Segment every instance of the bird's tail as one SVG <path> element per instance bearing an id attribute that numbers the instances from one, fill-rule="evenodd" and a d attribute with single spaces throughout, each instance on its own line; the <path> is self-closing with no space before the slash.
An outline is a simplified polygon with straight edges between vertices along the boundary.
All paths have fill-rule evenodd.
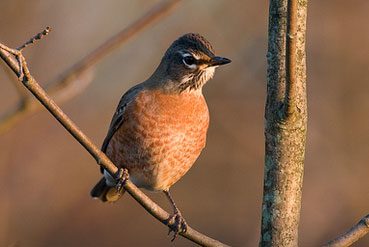
<path id="1" fill-rule="evenodd" d="M 97 198 L 104 202 L 111 202 L 109 203 L 115 202 L 124 194 L 124 190 L 122 187 L 122 191 L 119 192 L 115 187 L 112 187 L 107 185 L 105 177 L 102 177 L 100 180 L 94 187 L 91 191 L 90 194 L 93 198 Z"/>

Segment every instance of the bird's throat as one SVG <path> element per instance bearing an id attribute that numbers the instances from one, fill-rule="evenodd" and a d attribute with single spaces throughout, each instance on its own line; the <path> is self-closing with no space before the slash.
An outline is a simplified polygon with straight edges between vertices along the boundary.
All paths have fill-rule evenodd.
<path id="1" fill-rule="evenodd" d="M 178 85 L 178 88 L 180 92 L 187 91 L 194 91 L 201 90 L 203 86 L 209 80 L 213 77 L 215 71 L 215 67 L 210 67 L 203 70 L 201 70 L 196 73 L 190 74 L 183 77 Z"/>

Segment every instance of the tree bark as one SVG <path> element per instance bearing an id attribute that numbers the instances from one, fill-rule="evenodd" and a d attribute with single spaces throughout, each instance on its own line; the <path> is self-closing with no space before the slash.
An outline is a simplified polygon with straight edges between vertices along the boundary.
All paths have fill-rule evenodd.
<path id="1" fill-rule="evenodd" d="M 298 227 L 300 214 L 306 134 L 307 126 L 306 72 L 305 39 L 307 4 L 307 0 L 270 0 L 269 17 L 269 35 L 267 59 L 268 63 L 267 84 L 267 97 L 265 113 L 265 152 L 264 187 L 260 246 L 298 246 Z"/>

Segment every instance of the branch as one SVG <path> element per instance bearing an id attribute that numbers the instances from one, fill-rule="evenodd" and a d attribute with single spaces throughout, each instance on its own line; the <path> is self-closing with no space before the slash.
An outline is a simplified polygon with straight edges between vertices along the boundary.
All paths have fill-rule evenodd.
<path id="1" fill-rule="evenodd" d="M 50 27 L 46 27 L 43 31 L 37 34 L 29 40 L 19 47 L 17 49 L 18 51 L 22 51 L 25 48 L 31 44 L 33 44 L 37 41 L 41 39 L 45 36 L 48 35 L 51 30 Z"/>
<path id="2" fill-rule="evenodd" d="M 13 80 L 12 76 L 13 76 L 7 68 L 4 68 L 7 74 L 14 84 L 14 86 L 20 98 L 16 107 L 10 110 L 3 115 L 1 119 L 0 126 L 0 133 L 8 129 L 15 124 L 29 113 L 36 110 L 38 106 L 35 101 L 30 98 L 25 89 L 25 88 L 20 85 L 17 80 Z M 50 32 L 50 28 L 48 26 L 47 28 L 33 37 L 15 50 L 13 51 L 9 48 L 3 46 L 0 54 L 3 59 L 12 70 L 19 78 L 23 77 L 23 73 L 21 69 L 22 65 L 21 64 L 20 59 L 14 60 L 11 53 L 14 52 L 20 51 L 29 45 L 32 44 L 46 36 Z"/>
<path id="3" fill-rule="evenodd" d="M 20 50 L 12 49 L 0 43 L 0 51 L 6 51 L 10 53 L 15 57 L 20 69 L 18 77 L 23 84 L 63 126 L 92 156 L 96 160 L 98 164 L 102 166 L 111 174 L 117 174 L 118 169 L 110 160 L 76 125 L 48 95 L 31 75 L 27 66 L 27 63 Z M 125 190 L 153 216 L 165 225 L 172 227 L 172 224 L 167 224 L 170 214 L 161 208 L 149 198 L 131 182 L 129 180 L 123 185 Z M 180 233 L 180 235 L 202 246 L 227 246 L 227 245 L 200 233 L 189 226 L 186 232 Z M 12 62 L 8 63 L 8 60 L 4 59 L 8 66 L 12 66 Z"/>
<path id="4" fill-rule="evenodd" d="M 301 206 L 302 184 L 304 165 L 307 122 L 306 73 L 305 44 L 306 26 L 307 0 L 270 0 L 268 36 L 268 47 L 267 60 L 268 64 L 267 87 L 267 100 L 265 110 L 265 155 L 261 234 L 259 246 L 298 246 L 298 230 Z"/>
<path id="5" fill-rule="evenodd" d="M 355 225 L 345 233 L 337 238 L 330 241 L 322 247 L 344 247 L 352 245 L 353 243 L 357 241 L 368 233 L 369 233 L 369 214 L 363 218 Z"/>
<path id="6" fill-rule="evenodd" d="M 16 91 L 20 98 L 20 100 L 19 100 L 21 104 L 29 98 L 29 94 L 25 88 L 20 84 L 16 76 L 15 78 L 13 72 L 5 63 L 1 63 L 2 67 L 8 78 L 12 83 Z"/>
<path id="7" fill-rule="evenodd" d="M 45 89 L 56 102 L 62 103 L 74 97 L 84 91 L 87 86 L 91 83 L 93 77 L 92 68 L 100 61 L 140 32 L 151 25 L 170 12 L 179 2 L 179 0 L 163 0 L 141 17 L 130 25 L 106 41 L 78 62 L 72 66 L 55 79 L 45 85 Z M 8 130 L 25 117 L 41 109 L 35 100 L 30 99 L 23 103 L 19 103 L 17 107 L 0 116 L 0 134 Z M 11 57 L 7 51 L 1 49 L 0 56 L 9 66 L 18 77 L 20 75 L 19 64 Z M 50 31 L 44 31 L 36 35 L 23 45 L 18 48 L 20 50 L 40 39 Z"/>

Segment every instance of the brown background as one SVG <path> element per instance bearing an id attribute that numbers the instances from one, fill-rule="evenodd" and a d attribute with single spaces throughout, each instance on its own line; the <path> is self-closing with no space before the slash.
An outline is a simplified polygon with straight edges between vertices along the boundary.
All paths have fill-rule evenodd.
<path id="1" fill-rule="evenodd" d="M 97 144 L 101 144 L 116 105 L 122 93 L 133 85 L 146 79 L 154 69 L 165 50 L 174 39 L 186 32 L 199 32 L 210 40 L 219 54 L 231 58 L 234 63 L 218 70 L 214 79 L 207 84 L 204 90 L 211 113 L 211 124 L 206 148 L 194 167 L 173 189 L 173 195 L 190 225 L 233 246 L 258 246 L 263 176 L 263 159 L 264 145 L 263 130 L 266 77 L 266 59 L 268 2 L 259 0 L 237 1 L 216 0 L 198 1 L 183 1 L 173 13 L 154 27 L 137 36 L 118 51 L 100 63 L 95 72 L 96 76 L 85 92 L 62 106 L 65 111 Z M 327 1 L 311 0 L 309 4 L 307 45 L 308 69 L 309 122 L 300 235 L 300 246 L 317 246 L 340 233 L 355 223 L 369 211 L 369 188 L 368 172 L 369 150 L 369 0 L 342 1 Z M 180 238 L 172 245 L 166 235 L 167 229 L 147 214 L 130 196 L 126 196 L 115 205 L 105 205 L 89 198 L 89 191 L 100 175 L 94 160 L 44 110 L 25 120 L 0 138 L 0 247 L 16 243 L 20 246 L 191 246 L 194 244 Z M 12 47 L 17 46 L 49 24 L 54 30 L 49 36 L 25 52 L 32 74 L 42 83 L 53 78 L 114 33 L 127 26 L 158 1 L 51 1 L 1 0 L 0 5 L 0 41 Z M 5 72 L 0 70 L 0 113 L 4 112 L 16 102 L 17 96 Z M 154 200 L 169 209 L 167 202 L 161 194 L 148 193 Z M 369 246 L 368 235 L 355 246 Z"/>

